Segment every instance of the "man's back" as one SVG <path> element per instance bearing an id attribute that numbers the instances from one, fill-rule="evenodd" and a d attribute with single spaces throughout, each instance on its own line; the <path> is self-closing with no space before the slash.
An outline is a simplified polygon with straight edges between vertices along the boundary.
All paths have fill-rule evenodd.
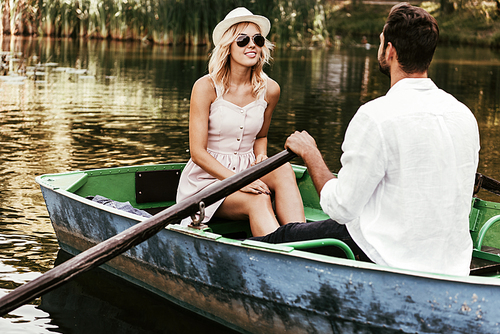
<path id="1" fill-rule="evenodd" d="M 380 70 L 390 78 L 391 88 L 385 96 L 367 103 L 360 108 L 349 124 L 342 147 L 341 168 L 337 178 L 329 171 L 312 137 L 306 131 L 293 133 L 286 141 L 285 147 L 298 154 L 306 163 L 316 188 L 320 194 L 320 202 L 323 209 L 332 219 L 337 232 L 331 233 L 355 244 L 374 262 L 394 267 L 457 275 L 468 275 L 472 250 L 472 242 L 469 233 L 468 220 L 479 153 L 479 134 L 476 121 L 469 109 L 450 95 L 438 89 L 428 77 L 428 72 L 439 38 L 439 29 L 436 19 L 423 9 L 406 3 L 399 3 L 392 7 L 380 36 L 380 44 L 377 56 Z"/>
<path id="2" fill-rule="evenodd" d="M 476 121 L 469 109 L 450 95 L 437 88 L 430 79 L 403 79 L 393 86 L 387 95 L 362 106 L 349 125 L 343 146 L 342 165 L 338 180 L 330 181 L 323 189 L 321 199 L 323 207 L 329 215 L 340 223 L 345 223 L 353 239 L 369 257 L 377 263 L 396 267 L 461 275 L 468 275 L 472 248 L 468 227 L 468 218 L 476 168 L 478 163 L 479 139 Z"/>

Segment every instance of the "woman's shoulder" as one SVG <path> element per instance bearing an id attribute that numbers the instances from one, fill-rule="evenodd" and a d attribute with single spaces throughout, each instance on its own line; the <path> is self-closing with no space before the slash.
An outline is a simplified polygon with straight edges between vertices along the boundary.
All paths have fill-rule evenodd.
<path id="1" fill-rule="evenodd" d="M 209 75 L 205 75 L 197 80 L 193 86 L 193 92 L 200 93 L 204 94 L 203 95 L 212 97 L 213 96 L 211 95 L 216 96 L 216 90 L 215 85 L 213 81 Z"/>
<path id="2" fill-rule="evenodd" d="M 269 101 L 273 99 L 279 98 L 280 94 L 280 87 L 278 83 L 272 79 L 268 77 L 267 80 L 266 100 Z"/>
<path id="3" fill-rule="evenodd" d="M 201 77 L 196 81 L 194 85 L 200 88 L 207 89 L 215 89 L 215 85 L 211 77 L 208 74 Z"/>

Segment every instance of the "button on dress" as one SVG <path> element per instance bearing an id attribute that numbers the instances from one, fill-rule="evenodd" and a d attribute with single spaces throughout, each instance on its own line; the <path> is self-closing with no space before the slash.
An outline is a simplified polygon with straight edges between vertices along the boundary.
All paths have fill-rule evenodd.
<path id="1" fill-rule="evenodd" d="M 267 107 L 265 99 L 265 91 L 261 93 L 259 98 L 245 106 L 241 107 L 225 100 L 217 90 L 217 99 L 211 104 L 209 118 L 207 152 L 228 169 L 237 173 L 251 166 L 255 159 L 253 148 L 256 137 L 262 127 L 264 120 L 264 113 Z M 220 181 L 205 171 L 190 159 L 182 172 L 177 193 L 177 203 Z M 209 221 L 224 199 L 206 207 L 204 222 Z M 186 226 L 191 223 L 191 218 L 189 217 L 183 220 L 181 224 Z"/>

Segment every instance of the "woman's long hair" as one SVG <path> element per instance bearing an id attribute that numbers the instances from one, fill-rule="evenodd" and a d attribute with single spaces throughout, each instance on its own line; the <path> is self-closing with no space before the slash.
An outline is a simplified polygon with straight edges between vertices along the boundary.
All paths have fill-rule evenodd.
<path id="1" fill-rule="evenodd" d="M 210 76 L 214 82 L 222 97 L 226 93 L 229 88 L 230 58 L 230 48 L 236 37 L 251 23 L 245 22 L 232 25 L 223 35 L 219 43 L 214 49 L 210 57 L 208 68 Z M 274 47 L 274 45 L 266 39 L 265 45 L 261 49 L 261 54 L 257 64 L 252 67 L 251 81 L 253 88 L 252 93 L 257 99 L 267 86 L 267 76 L 263 70 L 263 66 L 271 61 L 271 51 Z"/>

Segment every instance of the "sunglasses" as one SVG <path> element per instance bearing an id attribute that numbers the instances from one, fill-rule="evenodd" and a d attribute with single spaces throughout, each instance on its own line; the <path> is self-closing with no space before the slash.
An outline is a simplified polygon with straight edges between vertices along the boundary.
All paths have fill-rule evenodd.
<path id="1" fill-rule="evenodd" d="M 244 47 L 249 44 L 250 40 L 249 36 L 245 34 L 241 34 L 236 38 L 236 42 L 239 47 Z M 257 34 L 252 37 L 254 44 L 260 47 L 263 47 L 265 43 L 265 39 L 262 35 L 258 34 Z"/>

